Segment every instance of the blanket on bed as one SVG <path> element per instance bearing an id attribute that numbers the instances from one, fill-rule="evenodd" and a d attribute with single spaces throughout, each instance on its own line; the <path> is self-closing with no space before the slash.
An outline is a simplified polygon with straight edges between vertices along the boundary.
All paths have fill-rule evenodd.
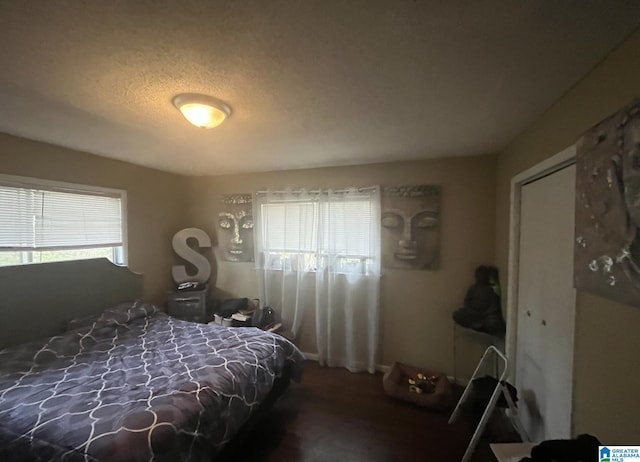
<path id="1" fill-rule="evenodd" d="M 293 379 L 300 379 L 303 356 L 294 345 L 282 337 L 253 328 L 231 328 L 187 322 L 168 317 L 153 306 L 138 301 L 107 310 L 96 320 L 44 342 L 34 342 L 0 351 L 0 460 L 129 461 L 154 460 L 210 460 L 235 433 L 266 396 L 286 366 L 293 368 Z"/>

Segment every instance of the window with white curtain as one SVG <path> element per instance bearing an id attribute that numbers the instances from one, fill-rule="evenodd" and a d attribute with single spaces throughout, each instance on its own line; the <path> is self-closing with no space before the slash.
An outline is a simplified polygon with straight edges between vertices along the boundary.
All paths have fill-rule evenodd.
<path id="1" fill-rule="evenodd" d="M 126 228 L 125 216 L 126 191 L 4 175 L 0 175 L 0 266 L 56 261 L 105 257 L 118 264 L 126 264 L 125 242 Z"/>
<path id="2" fill-rule="evenodd" d="M 379 212 L 375 208 L 368 195 L 334 195 L 333 200 L 326 200 L 326 194 L 317 194 L 289 195 L 285 198 L 277 193 L 265 200 L 259 201 L 259 219 L 261 236 L 258 240 L 258 261 L 270 269 L 313 271 L 330 266 L 337 273 L 351 273 L 368 274 L 372 272 L 379 246 L 378 219 Z"/>
<path id="3" fill-rule="evenodd" d="M 381 211 L 380 186 L 340 190 L 300 191 L 266 191 L 257 193 L 253 199 L 254 237 L 256 262 L 261 301 L 280 312 L 284 324 L 290 328 L 294 338 L 301 330 L 304 317 L 311 313 L 315 317 L 316 341 L 319 363 L 331 366 L 343 366 L 350 370 L 375 372 L 379 347 L 379 297 L 381 249 L 380 244 Z"/>

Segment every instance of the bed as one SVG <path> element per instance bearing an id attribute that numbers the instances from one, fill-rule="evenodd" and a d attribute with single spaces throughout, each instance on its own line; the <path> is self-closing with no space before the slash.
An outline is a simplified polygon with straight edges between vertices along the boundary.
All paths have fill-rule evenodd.
<path id="1" fill-rule="evenodd" d="M 28 342 L 0 349 L 0 461 L 42 460 L 97 461 L 179 460 L 210 461 L 249 424 L 290 378 L 301 378 L 303 356 L 295 346 L 283 337 L 253 328 L 234 328 L 187 322 L 169 317 L 155 306 L 136 300 L 112 304 L 114 297 L 131 297 L 132 293 L 114 294 L 103 287 L 125 287 L 113 282 L 113 274 L 84 309 L 68 291 L 46 285 L 52 307 L 50 329 L 71 315 L 70 329 L 44 339 L 28 338 Z M 35 301 L 42 303 L 35 287 L 31 298 L 20 290 L 10 268 L 0 268 L 0 291 L 4 290 L 0 310 L 10 319 L 20 319 L 19 311 Z M 65 272 L 86 272 L 95 267 L 106 268 L 106 262 L 30 265 L 31 270 L 38 273 Z M 130 283 L 126 292 L 136 292 L 142 287 L 137 283 Z M 40 322 L 37 332 L 22 337 L 37 337 L 46 326 Z M 4 275 L 15 284 L 8 288 Z M 19 267 L 24 276 L 28 267 Z"/>

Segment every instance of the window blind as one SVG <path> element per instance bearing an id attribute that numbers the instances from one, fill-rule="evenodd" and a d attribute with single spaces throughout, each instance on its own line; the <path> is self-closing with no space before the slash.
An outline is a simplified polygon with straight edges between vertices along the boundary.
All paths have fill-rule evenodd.
<path id="1" fill-rule="evenodd" d="M 369 256 L 373 254 L 371 247 L 371 232 L 373 216 L 370 200 L 345 200 L 331 203 L 303 202 L 289 202 L 265 204 L 261 207 L 263 225 L 262 232 L 266 250 L 292 252 L 311 252 L 332 253 L 355 256 Z"/>
<path id="2" fill-rule="evenodd" d="M 324 235 L 323 241 L 325 250 L 334 253 L 353 256 L 369 256 L 373 253 L 370 248 L 372 220 L 372 214 L 370 201 L 359 200 L 355 201 L 348 201 L 329 202 L 322 207 Z"/>
<path id="3" fill-rule="evenodd" d="M 0 250 L 30 250 L 77 249 L 99 247 L 117 247 L 123 245 L 122 218 L 122 198 L 81 191 L 62 191 L 6 185 L 0 185 Z"/>
<path id="4" fill-rule="evenodd" d="M 262 210 L 264 241 L 268 250 L 283 251 L 307 252 L 316 250 L 318 236 L 317 229 L 317 208 L 318 204 L 306 202 L 290 202 L 286 203 L 264 204 Z"/>

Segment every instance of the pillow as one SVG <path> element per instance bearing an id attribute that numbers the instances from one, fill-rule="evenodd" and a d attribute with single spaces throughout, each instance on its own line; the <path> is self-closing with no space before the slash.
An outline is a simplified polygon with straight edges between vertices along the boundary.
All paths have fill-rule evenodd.
<path id="1" fill-rule="evenodd" d="M 93 326 L 98 322 L 108 325 L 113 324 L 126 324 L 134 320 L 155 314 L 161 311 L 154 305 L 146 303 L 139 300 L 124 302 L 104 310 L 101 314 L 88 316 L 81 318 L 75 318 L 70 321 L 67 326 L 67 330 L 75 330 Z"/>
<path id="2" fill-rule="evenodd" d="M 91 326 L 99 319 L 101 315 L 92 315 L 82 318 L 75 318 L 69 321 L 67 325 L 67 330 L 73 330 Z"/>
<path id="3" fill-rule="evenodd" d="M 124 302 L 113 307 L 107 308 L 100 317 L 100 321 L 112 321 L 121 324 L 126 324 L 134 320 L 158 313 L 160 310 L 154 305 L 146 303 L 141 300 L 134 300 L 136 301 Z"/>

